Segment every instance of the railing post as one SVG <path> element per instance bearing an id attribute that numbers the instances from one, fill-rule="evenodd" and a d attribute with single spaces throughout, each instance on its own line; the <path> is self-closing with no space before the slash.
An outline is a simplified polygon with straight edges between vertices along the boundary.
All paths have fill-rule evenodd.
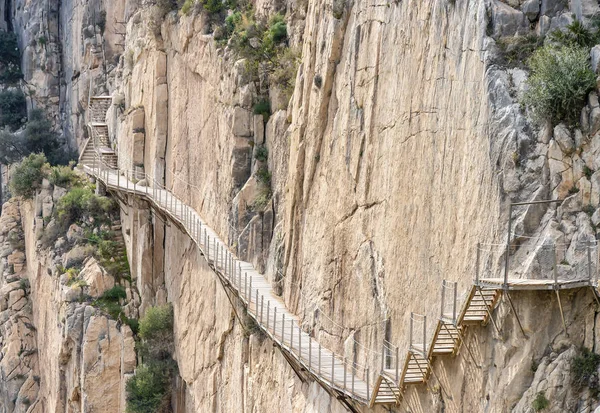
<path id="1" fill-rule="evenodd" d="M 333 387 L 335 385 L 334 378 L 335 370 L 334 372 L 335 366 L 335 357 L 333 351 L 331 354 L 332 362 L 331 379 L 331 383 Z"/>
<path id="2" fill-rule="evenodd" d="M 427 357 L 426 354 L 427 353 L 426 348 L 426 321 L 427 317 L 425 316 L 423 316 L 423 351 L 425 359 Z"/>
<path id="3" fill-rule="evenodd" d="M 343 390 L 346 391 L 346 385 L 347 381 L 346 376 L 347 372 L 346 361 L 346 357 L 344 357 L 343 360 L 343 372 L 344 376 L 343 383 Z"/>
<path id="4" fill-rule="evenodd" d="M 207 235 L 205 231 L 205 237 L 207 237 L 207 242 L 206 246 L 207 250 L 207 260 L 209 264 L 210 262 L 210 236 Z"/>
<path id="5" fill-rule="evenodd" d="M 312 339 L 309 335 L 309 339 L 308 346 L 309 344 L 308 353 L 308 363 L 309 371 L 311 370 L 312 366 Z"/>
<path id="6" fill-rule="evenodd" d="M 252 276 L 250 276 L 249 281 L 249 288 L 247 296 L 248 298 L 248 305 L 250 309 L 251 304 L 251 300 L 252 280 Z"/>
<path id="7" fill-rule="evenodd" d="M 277 308 L 278 307 L 274 306 L 274 317 L 273 332 L 273 336 L 276 341 L 277 338 L 276 332 L 277 314 Z"/>
<path id="8" fill-rule="evenodd" d="M 267 318 L 266 321 L 266 326 L 268 332 L 269 330 L 270 312 L 270 300 L 267 300 L 267 310 L 266 314 Z"/>
<path id="9" fill-rule="evenodd" d="M 246 294 L 247 290 L 247 280 L 248 280 L 247 276 L 247 272 L 245 272 L 244 275 L 244 287 L 242 293 L 242 297 Z"/>
<path id="10" fill-rule="evenodd" d="M 302 331 L 300 325 L 298 325 L 298 336 L 299 352 L 298 352 L 300 360 L 302 357 L 302 342 L 301 335 Z"/>
<path id="11" fill-rule="evenodd" d="M 285 325 L 285 313 L 283 313 L 282 316 L 282 327 L 281 340 L 283 346 L 285 343 L 284 337 Z"/>
<path id="12" fill-rule="evenodd" d="M 293 355 L 293 341 L 294 331 L 293 320 L 294 319 L 290 320 L 290 350 Z"/>
<path id="13" fill-rule="evenodd" d="M 398 383 L 399 377 L 399 347 L 396 347 L 395 356 L 396 357 L 395 364 L 395 371 L 396 383 Z"/>
<path id="14" fill-rule="evenodd" d="M 457 282 L 454 282 L 454 288 L 453 307 L 453 324 L 457 323 L 456 322 L 457 304 Z"/>
<path id="15" fill-rule="evenodd" d="M 412 347 L 413 339 L 413 312 L 410 313 L 409 326 L 409 347 Z"/>
<path id="16" fill-rule="evenodd" d="M 381 366 L 381 370 L 382 372 L 385 368 L 385 341 L 382 345 L 382 351 Z"/>
<path id="17" fill-rule="evenodd" d="M 318 346 L 318 374 L 320 377 L 321 373 L 321 345 L 319 341 Z"/>
<path id="18" fill-rule="evenodd" d="M 557 266 L 558 264 L 557 259 L 556 244 L 554 244 L 553 247 L 553 273 L 555 288 L 558 287 L 558 277 Z"/>
<path id="19" fill-rule="evenodd" d="M 476 268 L 475 281 L 475 285 L 477 286 L 479 285 L 479 281 L 480 275 L 479 276 L 480 257 L 480 251 L 481 253 L 480 245 L 481 245 L 478 241 L 477 245 L 476 258 Z"/>
<path id="20" fill-rule="evenodd" d="M 352 361 L 351 376 L 351 391 L 353 395 L 355 391 L 355 381 L 356 369 L 354 361 Z"/>
<path id="21" fill-rule="evenodd" d="M 370 374 L 369 367 L 367 367 L 366 372 L 366 376 L 367 394 L 367 402 L 371 401 L 370 400 Z"/>
<path id="22" fill-rule="evenodd" d="M 442 281 L 441 294 L 441 313 L 440 318 L 443 319 L 444 315 L 444 309 L 445 301 L 444 303 L 445 289 L 445 285 L 446 281 L 444 280 Z"/>
<path id="23" fill-rule="evenodd" d="M 588 267 L 588 275 L 590 283 L 590 284 L 592 283 L 592 279 L 591 252 L 591 246 L 589 242 L 588 241 L 587 249 Z"/>
<path id="24" fill-rule="evenodd" d="M 260 316 L 260 320 L 261 324 L 263 323 L 263 319 L 264 303 L 264 295 L 261 295 L 261 301 Z M 268 327 L 267 328 L 268 330 Z"/>
<path id="25" fill-rule="evenodd" d="M 259 310 L 259 292 L 257 288 L 256 291 L 256 316 L 258 320 Z"/>

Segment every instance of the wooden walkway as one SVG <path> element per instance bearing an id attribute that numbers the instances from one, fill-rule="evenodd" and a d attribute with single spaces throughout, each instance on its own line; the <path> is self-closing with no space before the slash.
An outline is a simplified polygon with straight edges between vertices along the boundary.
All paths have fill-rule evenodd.
<path id="1" fill-rule="evenodd" d="M 559 290 L 586 287 L 595 287 L 591 277 L 576 279 L 560 279 L 555 275 L 554 279 L 529 279 L 477 278 L 464 299 L 462 306 L 458 309 L 457 284 L 443 281 L 442 288 L 440 317 L 428 328 L 426 316 L 410 313 L 409 346 L 401 362 L 399 348 L 384 341 L 380 370 L 372 384 L 370 366 L 361 366 L 327 349 L 302 329 L 298 317 L 290 312 L 280 297 L 274 293 L 270 282 L 249 263 L 239 260 L 215 231 L 211 229 L 198 213 L 175 196 L 170 191 L 147 175 L 117 169 L 116 154 L 107 149 L 108 141 L 106 125 L 104 121 L 109 97 L 90 98 L 90 118 L 87 123 L 92 134 L 80 156 L 80 165 L 84 171 L 103 183 L 108 190 L 145 199 L 184 230 L 194 242 L 223 285 L 237 295 L 261 330 L 276 343 L 292 367 L 309 374 L 329 392 L 343 402 L 350 410 L 355 411 L 356 403 L 364 405 L 399 405 L 408 386 L 426 383 L 434 375 L 433 364 L 436 357 L 455 356 L 462 347 L 475 364 L 477 363 L 464 339 L 468 326 L 493 324 L 497 330 L 492 314 L 504 292 L 511 306 L 509 290 L 555 290 L 560 305 Z"/>

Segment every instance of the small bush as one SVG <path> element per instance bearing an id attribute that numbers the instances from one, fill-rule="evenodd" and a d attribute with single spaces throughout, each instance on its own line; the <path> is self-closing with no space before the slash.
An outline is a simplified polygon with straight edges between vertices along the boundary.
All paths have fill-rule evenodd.
<path id="1" fill-rule="evenodd" d="M 587 27 L 579 20 L 576 20 L 567 26 L 563 30 L 559 29 L 552 31 L 549 36 L 550 40 L 562 46 L 571 47 L 590 48 L 600 42 L 600 36 L 596 28 L 592 29 Z"/>
<path id="2" fill-rule="evenodd" d="M 189 15 L 189 14 L 193 7 L 195 3 L 195 1 L 193 0 L 185 0 L 185 1 L 181 9 L 181 12 L 185 15 Z"/>
<path id="3" fill-rule="evenodd" d="M 532 403 L 532 407 L 534 411 L 539 412 L 549 407 L 550 403 L 548 399 L 546 397 L 544 392 L 541 392 L 537 393 L 536 397 Z"/>
<path id="4" fill-rule="evenodd" d="M 584 387 L 589 387 L 592 378 L 597 376 L 597 370 L 600 363 L 600 355 L 594 353 L 586 348 L 582 348 L 579 354 L 572 359 L 570 373 L 571 371 L 572 382 L 573 386 L 580 389 Z"/>
<path id="5" fill-rule="evenodd" d="M 4 90 L 0 92 L 0 128 L 8 127 L 10 130 L 14 131 L 20 128 L 24 123 L 27 117 L 27 109 L 25 96 L 21 90 L 17 89 L 18 90 Z"/>
<path id="6" fill-rule="evenodd" d="M 46 161 L 46 157 L 42 154 L 32 154 L 22 160 L 20 164 L 15 167 L 10 184 L 12 194 L 16 196 L 22 196 L 25 198 L 31 198 L 41 186 L 43 180 L 48 174 L 48 165 Z"/>
<path id="7" fill-rule="evenodd" d="M 20 287 L 23 291 L 27 292 L 30 287 L 30 284 L 29 279 L 25 278 L 21 278 L 19 283 Z"/>
<path id="8" fill-rule="evenodd" d="M 531 109 L 534 119 L 539 122 L 550 120 L 555 123 L 562 122 L 573 124 L 577 122 L 588 93 L 596 87 L 596 77 L 591 69 L 588 51 L 581 48 L 545 46 L 535 52 L 529 62 L 532 72 L 528 82 L 529 89 L 524 93 L 523 103 Z"/>
<path id="9" fill-rule="evenodd" d="M 79 184 L 81 180 L 78 174 L 74 171 L 72 166 L 55 166 L 51 168 L 48 178 L 51 184 L 62 187 L 66 187 Z"/>
<path id="10" fill-rule="evenodd" d="M 271 114 L 271 106 L 269 101 L 267 100 L 262 100 L 254 105 L 253 112 L 257 115 L 263 115 L 263 119 L 265 123 L 268 121 Z"/>
<path id="11" fill-rule="evenodd" d="M 144 316 L 139 321 L 139 334 L 141 341 L 138 346 L 139 352 L 143 358 L 148 358 L 154 360 L 169 360 L 173 347 L 173 308 L 169 305 L 166 305 L 149 308 Z"/>
<path id="12" fill-rule="evenodd" d="M 121 299 L 126 299 L 127 297 L 126 291 L 125 288 L 119 285 L 115 285 L 114 287 L 104 292 L 101 298 L 106 300 L 110 300 L 117 301 Z"/>
<path id="13" fill-rule="evenodd" d="M 116 206 L 114 201 L 110 198 L 95 195 L 90 186 L 84 187 L 74 187 L 64 196 L 58 201 L 57 208 L 57 215 L 59 223 L 62 227 L 66 227 L 72 223 L 80 222 L 84 216 L 92 218 L 97 225 L 110 223 L 112 219 L 110 214 L 114 213 Z"/>
<path id="14" fill-rule="evenodd" d="M 543 38 L 535 35 L 528 35 L 526 36 L 517 36 L 505 37 L 498 39 L 497 43 L 502 53 L 506 66 L 511 67 L 517 67 L 526 68 L 528 60 L 535 51 L 543 45 Z"/>
<path id="15" fill-rule="evenodd" d="M 172 367 L 163 363 L 153 363 L 149 365 L 142 365 L 137 368 L 135 376 L 131 377 L 127 382 L 126 386 L 127 396 L 127 412 L 134 413 L 148 413 L 160 411 L 161 406 L 168 405 L 170 398 L 170 389 L 172 377 Z"/>
<path id="16" fill-rule="evenodd" d="M 4 132 L 0 134 L 0 162 L 8 164 L 16 162 L 32 153 L 44 153 L 50 164 L 55 165 L 63 165 L 67 164 L 75 158 L 76 154 L 72 151 L 68 151 L 63 147 L 63 143 L 52 129 L 52 124 L 48 119 L 43 111 L 39 109 L 34 109 L 31 112 L 23 133 L 21 134 L 16 134 Z"/>
<path id="17" fill-rule="evenodd" d="M 255 174 L 257 178 L 260 183 L 267 187 L 270 187 L 271 183 L 271 174 L 267 168 L 263 166 L 257 170 Z"/>
<path id="18" fill-rule="evenodd" d="M 0 31 L 0 83 L 16 84 L 23 76 L 20 67 L 20 55 L 16 35 L 14 32 Z"/>
<path id="19" fill-rule="evenodd" d="M 268 158 L 268 149 L 265 145 L 261 145 L 256 148 L 255 156 L 255 160 L 256 159 L 261 162 L 266 162 Z"/>

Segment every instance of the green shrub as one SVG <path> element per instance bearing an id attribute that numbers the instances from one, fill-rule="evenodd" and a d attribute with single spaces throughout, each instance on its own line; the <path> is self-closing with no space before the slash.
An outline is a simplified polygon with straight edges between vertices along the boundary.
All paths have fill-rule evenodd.
<path id="1" fill-rule="evenodd" d="M 172 378 L 172 367 L 163 363 L 153 363 L 149 365 L 142 365 L 137 368 L 135 376 L 131 377 L 127 382 L 126 386 L 127 398 L 127 412 L 132 413 L 149 413 L 161 411 L 161 407 L 168 404 L 170 400 L 170 390 Z"/>
<path id="2" fill-rule="evenodd" d="M 575 20 L 563 29 L 557 29 L 550 33 L 549 37 L 551 41 L 563 46 L 572 47 L 590 48 L 600 42 L 600 36 L 596 28 L 592 29 L 587 27 L 579 20 Z"/>
<path id="3" fill-rule="evenodd" d="M 121 299 L 126 299 L 127 297 L 126 291 L 125 288 L 119 285 L 115 285 L 114 287 L 104 292 L 101 298 L 107 300 L 117 301 Z"/>
<path id="4" fill-rule="evenodd" d="M 10 130 L 14 131 L 20 128 L 24 123 L 27 117 L 27 110 L 25 96 L 21 90 L 17 89 L 18 90 L 4 90 L 0 92 L 0 128 L 8 127 Z"/>
<path id="5" fill-rule="evenodd" d="M 225 4 L 221 1 L 223 0 L 201 0 L 201 3 L 203 7 L 208 13 L 213 14 L 217 14 L 225 10 Z"/>
<path id="6" fill-rule="evenodd" d="M 526 36 L 515 36 L 505 37 L 498 39 L 497 43 L 502 53 L 506 66 L 511 67 L 517 67 L 526 68 L 528 60 L 535 51 L 543 45 L 543 38 L 535 35 L 528 35 Z"/>
<path id="7" fill-rule="evenodd" d="M 255 155 L 255 159 L 256 159 L 261 162 L 266 162 L 268 158 L 268 149 L 265 145 L 261 145 L 256 148 Z"/>
<path id="8" fill-rule="evenodd" d="M 532 403 L 532 408 L 537 412 L 541 411 L 549 407 L 550 403 L 548 399 L 546 397 L 544 392 L 541 392 L 537 393 L 536 397 Z"/>
<path id="9" fill-rule="evenodd" d="M 262 184 L 267 187 L 270 187 L 271 183 L 271 174 L 267 168 L 263 166 L 258 169 L 255 174 L 257 178 L 258 182 Z"/>
<path id="10" fill-rule="evenodd" d="M 582 348 L 579 354 L 573 358 L 570 369 L 573 386 L 580 389 L 588 385 L 589 387 L 592 377 L 597 376 L 597 370 L 600 363 L 600 356 L 586 348 Z"/>
<path id="11" fill-rule="evenodd" d="M 166 360 L 170 359 L 173 347 L 173 308 L 169 305 L 155 307 L 149 308 L 144 316 L 139 321 L 139 335 L 141 340 L 138 344 L 138 349 L 141 356 L 153 360 Z"/>
<path id="12" fill-rule="evenodd" d="M 109 224 L 112 220 L 111 214 L 115 213 L 116 205 L 111 198 L 95 195 L 91 187 L 87 186 L 85 187 L 74 187 L 64 196 L 57 202 L 57 215 L 59 223 L 64 227 L 82 220 L 84 216 L 92 218 L 96 225 Z"/>
<path id="13" fill-rule="evenodd" d="M 66 187 L 79 184 L 81 180 L 78 174 L 74 170 L 72 166 L 55 166 L 51 168 L 48 178 L 51 184 L 62 187 Z"/>
<path id="14" fill-rule="evenodd" d="M 65 149 L 62 142 L 56 132 L 53 131 L 52 124 L 48 119 L 43 111 L 39 109 L 34 109 L 31 112 L 23 133 L 21 134 L 15 134 L 4 132 L 0 134 L 0 162 L 8 164 L 16 162 L 32 153 L 44 153 L 50 164 L 55 165 L 62 165 L 67 164 L 77 156 L 73 151 L 69 151 Z"/>
<path id="15" fill-rule="evenodd" d="M 22 73 L 20 67 L 20 55 L 16 35 L 14 32 L 0 31 L 0 83 L 4 83 L 13 84 L 19 81 L 22 77 Z"/>
<path id="16" fill-rule="evenodd" d="M 195 3 L 195 1 L 193 0 L 185 0 L 185 1 L 181 9 L 181 12 L 185 15 L 189 15 L 190 12 Z"/>
<path id="17" fill-rule="evenodd" d="M 172 334 L 173 324 L 173 310 L 171 305 L 163 305 L 149 308 L 144 316 L 140 321 L 139 329 L 140 337 L 146 340 L 150 340 L 157 336 L 161 336 L 166 332 Z"/>
<path id="18" fill-rule="evenodd" d="M 271 106 L 269 101 L 267 100 L 262 100 L 260 101 L 254 105 L 253 112 L 254 114 L 259 115 L 257 114 L 263 115 L 263 119 L 265 123 L 266 122 L 268 121 L 271 114 Z"/>
<path id="19" fill-rule="evenodd" d="M 591 68 L 589 60 L 589 54 L 586 50 L 581 48 L 545 46 L 535 52 L 529 62 L 532 72 L 528 82 L 529 89 L 524 93 L 523 103 L 529 107 L 535 120 L 539 122 L 550 120 L 555 123 L 562 122 L 573 124 L 577 122 L 588 93 L 596 87 L 596 77 Z"/>
<path id="20" fill-rule="evenodd" d="M 40 187 L 41 187 L 42 181 L 48 174 L 48 165 L 46 161 L 46 157 L 42 154 L 32 154 L 22 160 L 20 164 L 15 167 L 10 183 L 11 193 L 16 196 L 22 196 L 25 198 L 31 198 Z"/>

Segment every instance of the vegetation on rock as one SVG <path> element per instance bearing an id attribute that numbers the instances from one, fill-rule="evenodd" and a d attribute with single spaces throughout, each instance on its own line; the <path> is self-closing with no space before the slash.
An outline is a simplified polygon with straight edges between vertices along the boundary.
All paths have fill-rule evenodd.
<path id="1" fill-rule="evenodd" d="M 11 133 L 6 131 L 0 132 L 0 163 L 7 164 L 11 164 L 19 161 L 25 157 L 33 153 L 43 153 L 46 157 L 49 163 L 53 165 L 65 165 L 75 157 L 75 154 L 65 150 L 64 143 L 59 137 L 57 133 L 53 131 L 52 124 L 41 109 L 34 109 L 31 112 L 23 133 Z"/>
<path id="2" fill-rule="evenodd" d="M 142 359 L 142 364 L 138 368 L 135 375 L 126 383 L 127 397 L 127 411 L 133 413 L 164 412 L 170 411 L 170 393 L 172 381 L 176 370 L 176 363 L 172 360 L 173 344 L 173 308 L 169 305 L 149 308 L 144 316 L 140 319 L 139 328 L 139 341 L 137 345 L 138 353 Z"/>
<path id="3" fill-rule="evenodd" d="M 589 52 L 583 48 L 577 47 L 547 45 L 535 52 L 528 63 L 531 69 L 531 75 L 528 81 L 528 88 L 523 97 L 523 103 L 530 108 L 534 119 L 539 122 L 550 120 L 554 123 L 564 122 L 568 124 L 573 124 L 577 122 L 588 93 L 596 87 L 596 77 L 590 66 L 589 57 Z"/>
<path id="4" fill-rule="evenodd" d="M 23 76 L 20 67 L 20 54 L 15 33 L 3 31 L 0 30 L 0 83 L 14 84 L 19 81 Z"/>
<path id="5" fill-rule="evenodd" d="M 572 385 L 577 389 L 590 388 L 596 395 L 600 390 L 598 380 L 598 367 L 600 364 L 600 355 L 597 354 L 584 347 L 580 351 L 572 360 L 570 372 L 571 372 Z"/>
<path id="6" fill-rule="evenodd" d="M 24 123 L 27 117 L 26 103 L 25 96 L 20 89 L 9 90 L 4 90 L 0 92 L 0 128 L 7 128 L 12 131 L 19 129 Z"/>

